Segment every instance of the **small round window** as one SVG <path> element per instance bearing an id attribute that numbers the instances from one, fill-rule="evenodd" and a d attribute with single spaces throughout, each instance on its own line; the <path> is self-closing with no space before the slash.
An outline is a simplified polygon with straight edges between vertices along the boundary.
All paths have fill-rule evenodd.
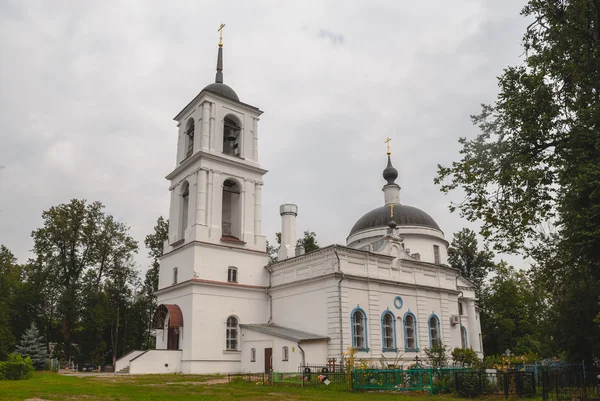
<path id="1" fill-rule="evenodd" d="M 397 309 L 401 309 L 403 305 L 403 301 L 401 297 L 400 296 L 396 296 L 394 299 L 394 305 Z"/>

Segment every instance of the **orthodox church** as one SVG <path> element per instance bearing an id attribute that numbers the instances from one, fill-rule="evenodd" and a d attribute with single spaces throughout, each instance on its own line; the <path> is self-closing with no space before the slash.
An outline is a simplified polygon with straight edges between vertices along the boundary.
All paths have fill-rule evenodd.
<path id="1" fill-rule="evenodd" d="M 348 234 L 345 245 L 330 245 L 309 253 L 296 244 L 296 222 L 298 207 L 293 204 L 280 205 L 281 243 L 277 262 L 270 264 L 261 225 L 263 176 L 268 172 L 259 165 L 259 121 L 262 111 L 243 101 L 223 80 L 223 44 L 219 42 L 216 81 L 208 85 L 173 118 L 179 127 L 175 169 L 165 177 L 170 181 L 169 239 L 165 243 L 160 265 L 158 303 L 153 322 L 156 333 L 156 350 L 132 351 L 117 361 L 116 372 L 159 373 L 297 372 L 299 365 L 338 362 L 349 347 L 356 347 L 358 358 L 377 362 L 382 356 L 394 360 L 398 357 L 406 364 L 417 356 L 424 358 L 424 349 L 442 343 L 450 348 L 469 347 L 482 356 L 479 314 L 473 285 L 447 264 L 447 240 L 435 220 L 422 210 L 401 203 L 397 169 L 393 167 L 388 144 L 387 165 L 383 171 L 383 203 L 358 219 Z"/>

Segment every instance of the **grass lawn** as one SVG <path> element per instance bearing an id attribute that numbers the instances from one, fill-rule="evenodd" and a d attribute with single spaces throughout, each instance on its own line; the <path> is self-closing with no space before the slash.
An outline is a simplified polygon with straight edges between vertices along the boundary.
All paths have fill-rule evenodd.
<path id="1" fill-rule="evenodd" d="M 13 381 L 0 381 L 0 400 L 25 400 L 29 399 L 46 400 L 183 400 L 208 401 L 217 400 L 246 400 L 250 401 L 271 400 L 283 400 L 287 401 L 306 400 L 324 401 L 335 400 L 419 401 L 452 400 L 452 396 L 448 395 L 431 396 L 421 394 L 381 393 L 377 392 L 357 393 L 333 390 L 326 387 L 314 388 L 305 388 L 282 385 L 263 386 L 250 383 L 227 384 L 227 377 L 211 376 L 185 375 L 97 376 L 79 377 L 49 373 L 38 373 L 31 380 Z"/>

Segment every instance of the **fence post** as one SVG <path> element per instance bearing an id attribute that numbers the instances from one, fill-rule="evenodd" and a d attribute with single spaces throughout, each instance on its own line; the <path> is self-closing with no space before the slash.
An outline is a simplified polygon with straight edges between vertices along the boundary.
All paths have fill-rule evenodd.
<path id="1" fill-rule="evenodd" d="M 460 396 L 460 387 L 458 377 L 458 371 L 455 371 L 454 373 L 455 379 L 454 381 L 456 393 Z"/>
<path id="2" fill-rule="evenodd" d="M 548 399 L 548 387 L 549 381 L 548 372 L 546 371 L 542 371 L 542 397 L 544 401 L 547 401 Z"/>
<path id="3" fill-rule="evenodd" d="M 508 376 L 506 372 L 504 372 L 503 375 L 503 380 L 504 388 L 505 398 L 508 398 L 509 394 L 509 387 Z"/>
<path id="4" fill-rule="evenodd" d="M 433 389 L 433 368 L 430 368 L 430 395 L 432 395 L 434 394 Z"/>

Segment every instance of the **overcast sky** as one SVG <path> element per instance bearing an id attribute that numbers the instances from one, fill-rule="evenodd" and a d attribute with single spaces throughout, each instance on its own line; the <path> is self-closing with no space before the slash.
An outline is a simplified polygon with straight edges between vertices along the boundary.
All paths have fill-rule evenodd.
<path id="1" fill-rule="evenodd" d="M 449 201 L 461 201 L 460 193 L 445 197 L 433 183 L 438 163 L 446 165 L 459 158 L 458 137 L 477 135 L 469 116 L 479 112 L 481 103 L 493 103 L 498 90 L 496 78 L 506 66 L 522 62 L 520 40 L 528 22 L 519 13 L 526 0 L 382 1 L 169 1 L 54 1 L 2 0 L 0 4 L 0 164 L 6 167 L 0 171 L 0 243 L 8 246 L 24 263 L 32 246 L 31 231 L 41 226 L 41 211 L 74 198 L 103 201 L 107 212 L 127 223 L 141 247 L 138 262 L 145 269 L 148 264 L 143 242 L 159 215 L 168 216 L 169 184 L 164 178 L 175 166 L 177 127 L 172 118 L 205 86 L 214 81 L 219 24 L 224 21 L 224 82 L 234 88 L 241 100 L 265 111 L 259 123 L 260 166 L 268 170 L 263 189 L 263 230 L 270 240 L 280 228 L 279 204 L 290 201 L 299 205 L 298 232 L 315 230 L 320 245 L 343 244 L 352 226 L 364 213 L 383 204 L 381 173 L 386 164 L 384 138 L 392 138 L 392 157 L 399 174 L 402 203 L 425 209 L 438 223 L 448 239 L 463 227 L 478 228 L 448 211 Z M 508 257 L 513 264 L 524 265 L 518 257 Z"/>

